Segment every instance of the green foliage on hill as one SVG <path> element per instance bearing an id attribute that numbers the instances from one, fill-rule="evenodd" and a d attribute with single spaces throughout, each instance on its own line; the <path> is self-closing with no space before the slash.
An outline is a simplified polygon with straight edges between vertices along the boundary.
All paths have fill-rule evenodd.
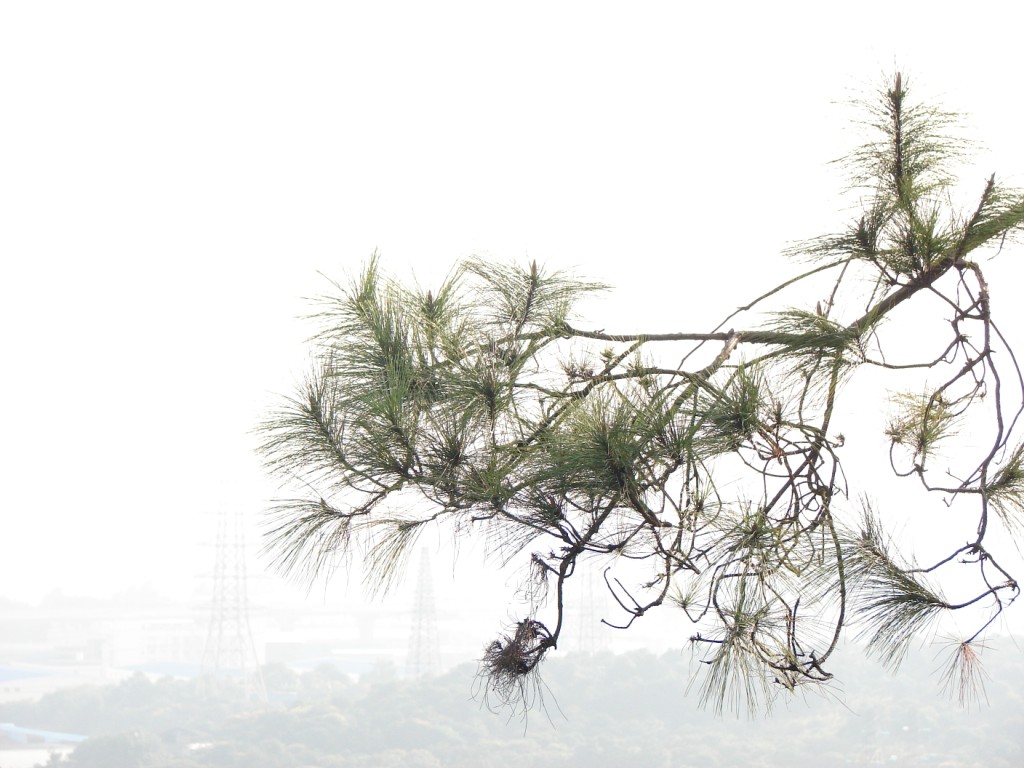
<path id="1" fill-rule="evenodd" d="M 263 709 L 250 708 L 230 694 L 204 697 L 197 682 L 165 679 L 153 682 L 139 675 L 116 686 L 67 689 L 32 702 L 0 707 L 0 721 L 93 734 L 64 764 L 67 768 L 342 768 L 517 765 L 551 768 L 622 766 L 775 766 L 868 765 L 896 756 L 900 765 L 1016 766 L 1024 744 L 1024 658 L 1010 645 L 1006 651 L 989 651 L 988 665 L 998 672 L 989 685 L 990 710 L 966 713 L 953 703 L 920 694 L 937 664 L 927 653 L 912 653 L 898 678 L 857 654 L 849 654 L 843 677 L 851 688 L 792 702 L 767 721 L 721 719 L 682 699 L 691 673 L 688 656 L 677 651 L 658 656 L 643 652 L 620 655 L 569 655 L 547 662 L 545 675 L 559 699 L 546 692 L 546 714 L 532 712 L 528 730 L 520 719 L 495 718 L 466 694 L 467 668 L 459 668 L 442 677 L 409 681 L 371 675 L 357 683 L 328 666 L 301 675 L 281 666 L 268 667 L 266 677 L 274 703 Z"/>

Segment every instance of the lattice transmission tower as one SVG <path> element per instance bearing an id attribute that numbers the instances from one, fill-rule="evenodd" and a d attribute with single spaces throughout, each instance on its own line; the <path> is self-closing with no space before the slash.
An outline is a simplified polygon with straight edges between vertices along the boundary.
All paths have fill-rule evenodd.
<path id="1" fill-rule="evenodd" d="M 577 617 L 578 627 L 578 650 L 585 653 L 592 654 L 609 649 L 608 633 L 600 621 L 608 614 L 607 588 L 600 575 L 592 568 L 583 576 Z"/>
<path id="2" fill-rule="evenodd" d="M 241 687 L 247 699 L 256 702 L 266 702 L 267 696 L 249 620 L 246 559 L 242 512 L 221 511 L 218 516 L 218 524 L 212 598 L 208 629 L 202 664 L 202 678 L 207 688 L 216 688 L 228 683 Z"/>
<path id="3" fill-rule="evenodd" d="M 440 673 L 440 648 L 436 606 L 433 587 L 429 553 L 424 551 L 421 556 L 413 608 L 412 624 L 406 661 L 406 677 L 414 677 Z"/>

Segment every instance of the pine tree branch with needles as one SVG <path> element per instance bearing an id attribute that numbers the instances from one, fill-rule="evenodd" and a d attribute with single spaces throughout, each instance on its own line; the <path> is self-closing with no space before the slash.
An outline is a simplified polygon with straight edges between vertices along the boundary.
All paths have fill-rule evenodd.
<path id="1" fill-rule="evenodd" d="M 989 177 L 966 214 L 953 206 L 951 164 L 966 146 L 950 135 L 955 116 L 911 100 L 907 81 L 898 73 L 867 108 L 870 139 L 845 160 L 864 209 L 843 232 L 807 242 L 792 253 L 812 263 L 801 274 L 766 290 L 710 329 L 658 332 L 585 329 L 572 307 L 604 286 L 542 267 L 466 259 L 436 291 L 410 288 L 383 274 L 378 258 L 320 302 L 313 348 L 317 366 L 302 391 L 261 426 L 266 467 L 301 492 L 278 506 L 266 548 L 282 568 L 312 578 L 361 545 L 372 587 L 392 584 L 423 529 L 443 525 L 458 535 L 479 530 L 500 562 L 525 561 L 528 608 L 511 629 L 487 646 L 480 672 L 487 700 L 519 710 L 537 696 L 536 676 L 547 654 L 558 647 L 568 623 L 566 583 L 588 568 L 600 571 L 622 615 L 605 623 L 628 628 L 653 610 L 675 605 L 695 627 L 690 641 L 704 671 L 699 695 L 717 711 L 768 709 L 776 696 L 833 679 L 828 667 L 846 627 L 859 630 L 883 661 L 896 667 L 910 644 L 954 614 L 972 628 L 956 644 L 944 680 L 964 703 L 977 702 L 983 632 L 1015 601 L 1020 587 L 1008 568 L 1024 512 L 1024 470 L 1018 424 L 1024 405 L 1024 383 L 1011 348 L 997 324 L 983 262 L 1024 230 L 1024 195 Z M 889 410 L 886 465 L 926 496 L 936 496 L 974 524 L 971 541 L 949 530 L 946 550 L 925 567 L 886 531 L 885 501 L 865 500 L 873 478 L 848 476 L 843 456 L 852 449 L 841 430 L 849 383 L 867 370 L 894 382 L 890 394 L 869 407 Z M 962 599 L 939 587 L 954 570 Z"/>

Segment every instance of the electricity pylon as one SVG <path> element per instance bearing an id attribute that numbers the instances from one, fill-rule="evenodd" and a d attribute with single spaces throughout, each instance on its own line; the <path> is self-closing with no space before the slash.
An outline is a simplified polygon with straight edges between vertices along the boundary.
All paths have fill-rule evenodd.
<path id="1" fill-rule="evenodd" d="M 578 627 L 579 631 L 578 640 L 578 649 L 582 652 L 591 654 L 608 649 L 609 645 L 607 633 L 601 631 L 601 621 L 607 612 L 607 592 L 602 584 L 596 584 L 599 577 L 595 571 L 591 570 L 582 578 L 582 592 L 579 602 Z"/>
<path id="2" fill-rule="evenodd" d="M 202 664 L 202 676 L 205 685 L 211 688 L 219 687 L 230 681 L 239 686 L 248 700 L 263 703 L 268 699 L 250 626 L 247 591 L 247 576 L 242 513 L 238 511 L 231 515 L 222 510 L 218 516 L 218 525 L 211 611 Z"/>
<path id="3" fill-rule="evenodd" d="M 411 631 L 406 661 L 406 677 L 414 677 L 437 674 L 440 670 L 440 649 L 436 609 L 429 556 L 428 552 L 424 551 L 421 556 L 419 573 L 415 593 Z"/>

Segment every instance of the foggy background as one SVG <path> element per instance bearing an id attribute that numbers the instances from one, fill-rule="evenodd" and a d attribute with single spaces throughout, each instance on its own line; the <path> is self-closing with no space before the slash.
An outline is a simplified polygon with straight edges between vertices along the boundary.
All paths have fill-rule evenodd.
<path id="1" fill-rule="evenodd" d="M 63 641 L 88 677 L 106 678 L 122 659 L 141 664 L 162 641 L 185 663 L 200 653 L 208 630 L 218 513 L 241 514 L 245 522 L 250 616 L 259 656 L 288 653 L 289 644 L 322 642 L 325 652 L 404 665 L 415 611 L 418 553 L 405 583 L 384 599 L 369 600 L 356 573 L 309 585 L 285 582 L 258 553 L 264 512 L 279 489 L 258 466 L 253 429 L 308 371 L 309 300 L 355 272 L 377 250 L 387 273 L 435 285 L 460 258 L 473 254 L 541 263 L 607 283 L 614 289 L 581 306 L 582 326 L 617 331 L 708 330 L 735 307 L 798 271 L 779 254 L 788 244 L 840 228 L 857 202 L 840 196 L 844 175 L 830 163 L 860 142 L 846 100 L 869 95 L 897 68 L 909 76 L 912 94 L 965 114 L 962 134 L 981 143 L 960 179 L 973 198 L 993 171 L 1024 185 L 1019 94 L 1021 9 L 1002 3 L 970 2 L 953 12 L 925 3 L 722 5 L 575 3 L 29 3 L 0 6 L 0 205 L 3 439 L 0 443 L 0 614 L 8 627 L 49 619 L 62 621 Z M 444 668 L 473 658 L 514 611 L 508 607 L 518 574 L 484 565 L 484 542 L 462 541 L 457 562 L 444 536 L 425 536 Z M 996 314 L 1011 343 L 1024 339 L 1019 247 L 986 265 Z M 614 649 L 681 647 L 687 631 L 676 616 L 646 618 L 627 634 L 605 630 L 596 644 Z M 35 628 L 0 638 L 9 658 L 37 645 Z"/>

